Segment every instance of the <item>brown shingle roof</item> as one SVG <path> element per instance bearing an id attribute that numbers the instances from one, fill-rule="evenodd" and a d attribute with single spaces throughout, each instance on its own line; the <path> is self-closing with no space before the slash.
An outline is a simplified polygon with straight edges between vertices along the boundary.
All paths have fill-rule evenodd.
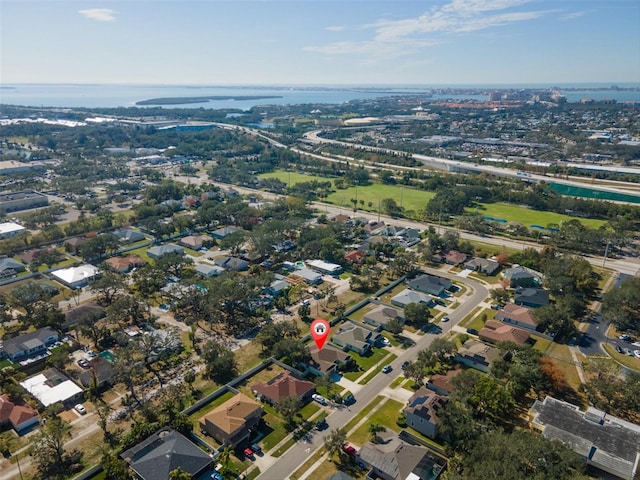
<path id="1" fill-rule="evenodd" d="M 483 328 L 478 333 L 479 338 L 484 341 L 493 342 L 511 341 L 517 344 L 525 344 L 530 338 L 529 333 L 521 329 L 492 320 L 488 320 Z"/>
<path id="2" fill-rule="evenodd" d="M 9 395 L 5 394 L 5 395 L 0 396 L 0 424 L 8 420 L 13 425 L 11 426 L 16 427 L 33 417 L 37 416 L 37 411 L 27 405 L 15 403 L 16 402 L 11 401 Z"/>
<path id="3" fill-rule="evenodd" d="M 145 260 L 136 255 L 132 255 L 124 257 L 111 257 L 104 262 L 110 267 L 118 271 L 127 270 L 136 266 L 145 264 Z"/>
<path id="4" fill-rule="evenodd" d="M 291 397 L 300 398 L 307 394 L 314 389 L 314 383 L 296 378 L 288 371 L 279 374 L 274 378 L 267 382 L 262 382 L 254 384 L 251 388 L 259 394 L 275 403 L 286 397 Z"/>
<path id="5" fill-rule="evenodd" d="M 439 395 L 430 390 L 425 387 L 422 387 L 415 392 L 413 396 L 409 399 L 407 407 L 405 407 L 405 411 L 413 414 L 433 424 L 437 424 L 439 420 L 438 414 L 439 410 L 445 406 L 448 400 L 447 398 Z"/>
<path id="6" fill-rule="evenodd" d="M 526 307 L 510 303 L 505 305 L 501 310 L 496 313 L 496 318 L 500 320 L 507 318 L 523 324 L 529 325 L 534 329 L 539 325 L 535 318 L 531 309 Z"/>
<path id="7" fill-rule="evenodd" d="M 436 389 L 444 394 L 449 394 L 454 390 L 454 386 L 452 382 L 453 378 L 459 374 L 463 370 L 459 369 L 448 370 L 445 375 L 437 374 L 432 376 L 428 382 L 428 386 L 432 386 Z"/>
<path id="8" fill-rule="evenodd" d="M 262 410 L 262 406 L 255 400 L 241 393 L 239 393 L 202 417 L 210 422 L 230 436 L 239 429 L 243 427 L 247 419 L 257 412 Z"/>

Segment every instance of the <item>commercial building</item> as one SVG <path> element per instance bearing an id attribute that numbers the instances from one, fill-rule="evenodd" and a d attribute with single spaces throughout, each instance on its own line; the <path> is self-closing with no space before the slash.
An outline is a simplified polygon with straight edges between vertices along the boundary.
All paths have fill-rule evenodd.
<path id="1" fill-rule="evenodd" d="M 48 196 L 32 190 L 25 190 L 23 191 L 15 192 L 4 194 L 0 194 L 0 212 L 8 213 L 46 206 L 48 205 Z"/>
<path id="2" fill-rule="evenodd" d="M 16 235 L 21 232 L 27 230 L 23 227 L 15 223 L 11 222 L 0 223 L 0 239 L 4 239 L 9 238 Z"/>

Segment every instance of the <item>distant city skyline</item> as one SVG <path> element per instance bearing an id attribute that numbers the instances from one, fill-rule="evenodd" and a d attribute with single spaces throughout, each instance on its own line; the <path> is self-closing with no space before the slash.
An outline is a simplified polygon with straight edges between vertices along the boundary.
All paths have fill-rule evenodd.
<path id="1" fill-rule="evenodd" d="M 0 84 L 33 83 L 187 85 L 457 85 L 640 83 L 640 3 L 636 0 L 615 0 L 595 2 L 588 0 L 447 0 L 443 1 L 389 0 L 237 0 L 183 1 L 102 0 L 3 0 L 0 4 Z"/>

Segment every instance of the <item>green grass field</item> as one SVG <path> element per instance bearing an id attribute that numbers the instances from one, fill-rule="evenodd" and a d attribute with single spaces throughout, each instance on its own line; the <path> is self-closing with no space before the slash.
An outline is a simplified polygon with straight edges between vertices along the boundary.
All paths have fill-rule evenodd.
<path id="1" fill-rule="evenodd" d="M 364 186 L 353 187 L 336 191 L 328 196 L 326 202 L 341 206 L 352 207 L 351 198 L 358 198 L 358 209 L 362 210 L 377 211 L 379 201 L 386 198 L 391 198 L 407 210 L 419 211 L 425 209 L 427 203 L 435 194 L 431 192 L 422 191 L 395 185 L 372 184 Z M 334 179 L 316 176 L 278 170 L 274 172 L 262 174 L 262 178 L 277 178 L 286 183 L 295 184 L 314 180 L 319 181 L 332 181 Z M 364 206 L 360 205 L 360 200 L 364 201 Z M 368 206 L 371 201 L 371 207 Z"/>
<path id="2" fill-rule="evenodd" d="M 553 212 L 549 212 L 539 211 L 501 202 L 488 204 L 483 202 L 477 212 L 483 215 L 507 220 L 509 222 L 518 222 L 528 227 L 533 224 L 540 225 L 545 227 L 550 224 L 558 224 L 573 219 L 577 219 L 584 225 L 595 229 L 606 222 L 601 220 L 589 219 L 574 217 Z M 470 208 L 466 210 L 471 213 L 476 213 L 476 208 Z"/>
<path id="3" fill-rule="evenodd" d="M 404 208 L 409 217 L 418 218 L 417 212 L 424 210 L 429 200 L 435 196 L 434 192 L 423 191 L 396 185 L 371 184 L 365 186 L 351 187 L 331 193 L 326 199 L 328 203 L 353 208 L 351 200 L 357 198 L 358 202 L 358 209 L 377 212 L 379 203 L 382 199 L 391 198 Z M 550 224 L 558 224 L 573 219 L 577 219 L 586 226 L 596 228 L 606 223 L 602 220 L 580 218 L 553 212 L 538 211 L 502 202 L 495 203 L 482 203 L 479 208 L 467 208 L 468 213 L 479 213 L 483 215 L 507 220 L 507 222 L 518 222 L 528 227 L 533 224 L 540 225 L 545 227 Z M 262 174 L 262 178 L 277 178 L 288 184 L 295 184 L 314 180 L 319 181 L 334 181 L 331 178 L 278 170 L 273 172 Z M 364 206 L 359 202 L 363 200 Z"/>

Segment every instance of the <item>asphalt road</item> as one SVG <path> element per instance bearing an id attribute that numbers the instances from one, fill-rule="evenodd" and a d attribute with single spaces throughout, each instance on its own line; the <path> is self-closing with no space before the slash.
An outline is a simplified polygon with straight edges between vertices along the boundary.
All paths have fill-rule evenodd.
<path id="1" fill-rule="evenodd" d="M 483 300 L 487 297 L 488 291 L 483 285 L 470 279 L 460 277 L 435 270 L 424 268 L 425 272 L 452 279 L 461 281 L 467 286 L 473 288 L 473 294 L 453 312 L 449 315 L 450 321 L 443 325 L 443 330 L 437 333 L 427 333 L 416 344 L 394 360 L 391 364 L 393 370 L 388 374 L 381 373 L 376 376 L 357 393 L 356 402 L 349 407 L 335 410 L 326 418 L 330 429 L 323 432 L 313 431 L 308 443 L 304 441 L 299 441 L 265 471 L 260 474 L 257 478 L 261 480 L 286 479 L 318 449 L 322 446 L 324 437 L 328 435 L 329 430 L 343 427 L 353 418 L 396 378 L 402 373 L 401 364 L 405 361 L 413 361 L 419 351 L 428 347 L 434 339 L 449 332 L 451 328 L 464 318 Z"/>

